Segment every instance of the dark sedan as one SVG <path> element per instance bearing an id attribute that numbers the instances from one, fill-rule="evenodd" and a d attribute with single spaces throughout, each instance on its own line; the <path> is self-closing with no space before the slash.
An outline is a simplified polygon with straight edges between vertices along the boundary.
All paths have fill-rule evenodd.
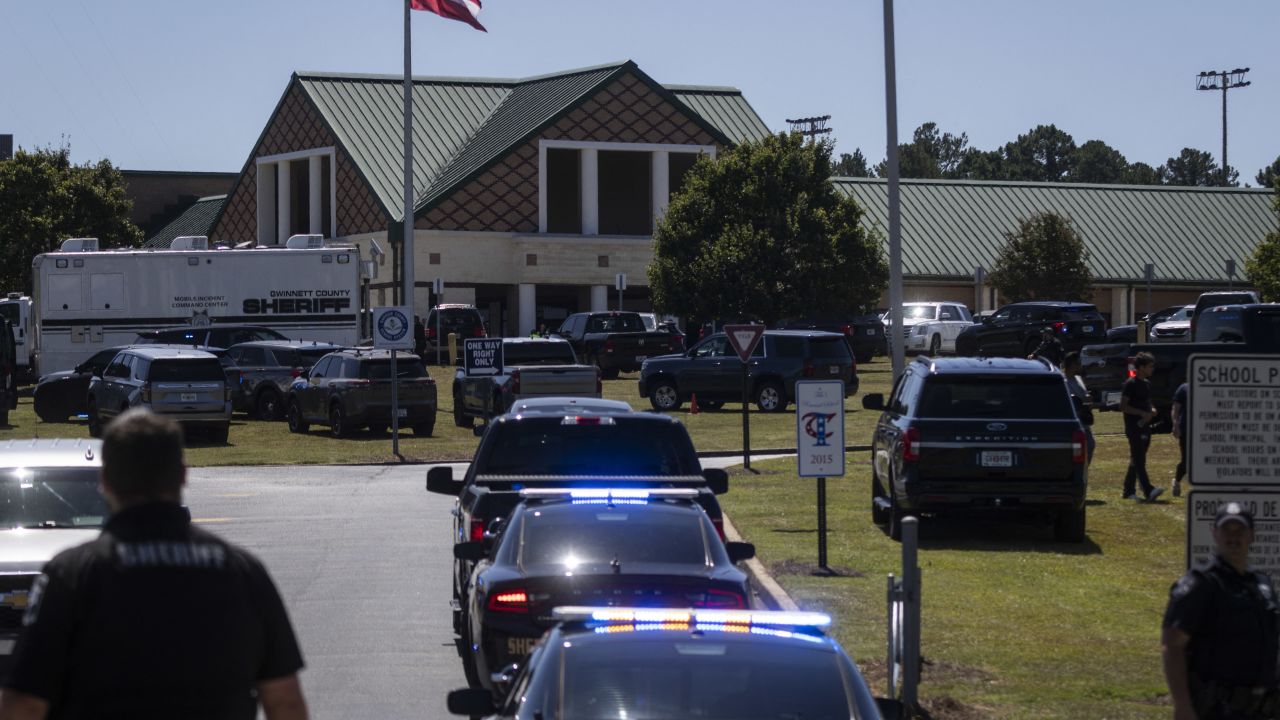
<path id="1" fill-rule="evenodd" d="M 71 370 L 55 372 L 41 377 L 34 389 L 33 402 L 35 413 L 44 422 L 65 422 L 68 417 L 87 413 L 87 389 L 94 374 L 100 374 L 120 350 L 128 346 L 117 346 L 100 350 Z"/>
<path id="2" fill-rule="evenodd" d="M 524 489 L 521 500 L 501 528 L 492 525 L 487 537 L 499 536 L 491 556 L 483 539 L 454 546 L 457 558 L 477 561 L 462 622 L 464 663 L 469 683 L 492 688 L 491 673 L 523 660 L 552 622 L 551 609 L 559 605 L 576 605 L 745 609 L 751 600 L 747 577 L 734 563 L 754 556 L 754 547 L 745 543 L 722 543 L 705 511 L 697 503 L 695 489 Z"/>

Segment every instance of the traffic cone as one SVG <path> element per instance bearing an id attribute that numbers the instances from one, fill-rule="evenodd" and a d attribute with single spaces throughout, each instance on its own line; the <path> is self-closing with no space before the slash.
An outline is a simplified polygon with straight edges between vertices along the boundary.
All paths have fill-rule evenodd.
<path id="1" fill-rule="evenodd" d="M 699 414 L 700 412 L 696 398 L 696 394 L 692 394 L 690 401 L 689 414 Z"/>

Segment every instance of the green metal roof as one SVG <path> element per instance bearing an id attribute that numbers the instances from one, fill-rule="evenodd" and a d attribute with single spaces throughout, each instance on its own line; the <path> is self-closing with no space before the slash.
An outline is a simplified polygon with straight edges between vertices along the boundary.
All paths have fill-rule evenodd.
<path id="1" fill-rule="evenodd" d="M 416 214 L 446 196 L 581 103 L 588 96 L 624 73 L 631 72 L 677 105 L 684 104 L 712 135 L 727 145 L 766 135 L 770 132 L 738 90 L 730 88 L 658 85 L 629 61 L 523 79 L 413 78 L 414 128 L 414 186 L 417 191 Z M 403 185 L 403 101 L 401 76 L 322 73 L 299 73 L 294 76 L 369 183 L 373 192 L 393 219 L 401 216 Z"/>
<path id="2" fill-rule="evenodd" d="M 1260 189 L 929 180 L 903 180 L 900 185 L 903 274 L 911 276 L 971 278 L 977 265 L 991 269 L 1005 240 L 1005 233 L 1016 229 L 1019 221 L 1038 211 L 1053 211 L 1071 218 L 1091 254 L 1091 269 L 1098 282 L 1142 282 L 1145 263 L 1154 263 L 1156 280 L 1162 283 L 1227 283 L 1225 260 L 1235 260 L 1238 277 L 1243 275 L 1243 263 L 1266 233 L 1280 229 L 1272 204 L 1275 193 Z M 865 222 L 888 237 L 887 179 L 832 178 L 834 186 L 866 209 Z"/>
<path id="3" fill-rule="evenodd" d="M 160 230 L 141 246 L 145 249 L 168 249 L 172 240 L 180 236 L 208 236 L 227 198 L 227 194 L 200 198 L 180 215 Z"/>

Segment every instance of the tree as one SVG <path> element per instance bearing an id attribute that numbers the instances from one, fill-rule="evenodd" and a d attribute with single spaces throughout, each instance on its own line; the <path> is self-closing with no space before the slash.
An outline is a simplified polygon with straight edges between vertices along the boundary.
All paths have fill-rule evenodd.
<path id="1" fill-rule="evenodd" d="M 955 177 L 958 168 L 968 151 L 968 134 L 953 135 L 939 130 L 936 122 L 926 122 L 914 130 L 912 143 L 899 145 L 899 177 L 931 179 Z M 880 177 L 887 177 L 887 161 L 882 161 L 875 169 Z"/>
<path id="2" fill-rule="evenodd" d="M 830 183 L 832 146 L 827 142 L 807 142 L 796 132 L 744 143 L 720 155 L 716 160 L 702 159 L 689 171 L 681 191 L 674 195 L 654 234 L 654 258 L 647 271 L 653 304 L 658 312 L 702 318 L 753 318 L 770 323 L 789 316 L 862 312 L 874 305 L 886 283 L 888 268 L 878 240 L 862 223 L 863 210 Z"/>
<path id="3" fill-rule="evenodd" d="M 985 151 L 970 148 L 965 154 L 955 171 L 954 177 L 958 179 L 979 180 L 1009 180 L 1006 168 L 1006 164 L 1003 153 L 999 150 Z"/>
<path id="4" fill-rule="evenodd" d="M 1140 162 L 1135 162 L 1128 165 L 1119 180 L 1121 184 L 1144 185 L 1157 185 L 1161 183 L 1160 172 L 1156 169 L 1147 164 Z"/>
<path id="5" fill-rule="evenodd" d="M 123 176 L 106 160 L 78 166 L 70 163 L 70 147 L 65 145 L 60 148 L 44 148 L 30 152 L 20 149 L 8 160 L 0 161 L 0 289 L 29 292 L 31 288 L 31 262 L 35 255 L 56 249 L 62 240 L 69 237 L 98 237 L 102 247 L 136 246 L 143 240 L 141 231 L 128 218 L 133 203 L 126 197 Z"/>
<path id="6" fill-rule="evenodd" d="M 1052 125 L 1039 125 L 1003 147 L 1008 178 L 1014 180 L 1049 182 L 1061 182 L 1069 174 L 1076 147 L 1072 136 Z"/>
<path id="7" fill-rule="evenodd" d="M 840 160 L 833 165 L 833 175 L 840 177 L 871 177 L 871 172 L 868 166 L 867 161 L 860 148 L 856 148 L 853 154 L 844 153 L 840 155 Z"/>
<path id="8" fill-rule="evenodd" d="M 1258 291 L 1262 302 L 1280 302 L 1280 230 L 1274 230 L 1263 237 L 1253 252 L 1245 261 L 1245 274 L 1249 281 Z M 1277 187 L 1277 196 L 1273 204 L 1274 209 L 1280 216 L 1280 187 Z"/>
<path id="9" fill-rule="evenodd" d="M 1017 230 L 1006 234 L 1006 241 L 987 280 L 1010 302 L 1030 300 L 1089 300 L 1091 293 L 1092 277 L 1088 265 L 1090 255 L 1082 239 L 1069 218 L 1050 212 L 1039 212 L 1020 222 Z"/>
<path id="10" fill-rule="evenodd" d="M 1222 186 L 1222 172 L 1210 153 L 1190 148 L 1183 148 L 1179 156 L 1170 158 L 1158 170 L 1163 184 L 1182 186 Z M 1232 167 L 1229 172 L 1227 185 L 1238 186 L 1238 172 Z"/>
<path id="11" fill-rule="evenodd" d="M 1100 140 L 1090 140 L 1083 144 L 1076 150 L 1068 180 L 1072 182 L 1104 184 L 1120 183 L 1129 165 L 1121 153 Z"/>
<path id="12" fill-rule="evenodd" d="M 1259 186 L 1265 188 L 1276 187 L 1277 181 L 1280 181 L 1280 155 L 1272 164 L 1260 170 L 1255 177 L 1255 179 Z"/>

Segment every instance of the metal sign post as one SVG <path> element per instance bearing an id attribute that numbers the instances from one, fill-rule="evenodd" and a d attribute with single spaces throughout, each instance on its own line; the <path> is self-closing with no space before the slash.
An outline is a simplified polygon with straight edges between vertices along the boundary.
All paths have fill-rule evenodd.
<path id="1" fill-rule="evenodd" d="M 413 350 L 412 311 L 409 305 L 404 306 L 381 307 L 373 309 L 373 332 L 374 348 L 391 350 L 391 397 L 392 403 L 391 418 L 393 454 L 400 458 L 398 445 L 399 425 L 398 384 L 399 378 L 396 366 L 396 350 Z"/>
<path id="2" fill-rule="evenodd" d="M 615 277 L 615 286 L 618 293 L 618 303 L 617 310 L 620 311 L 623 309 L 623 292 L 627 286 L 627 279 L 625 273 L 617 273 Z"/>
<path id="3" fill-rule="evenodd" d="M 743 434 L 743 459 L 744 469 L 750 470 L 749 420 L 750 385 L 749 370 L 749 359 L 763 338 L 764 326 L 756 324 L 726 324 L 723 329 L 730 345 L 736 352 L 742 364 L 742 412 Z"/>
<path id="4" fill-rule="evenodd" d="M 798 476 L 803 477 L 817 477 L 818 545 L 818 567 L 828 571 L 827 554 L 826 478 L 844 476 L 844 382 L 839 380 L 829 381 L 797 381 L 795 387 L 796 399 Z"/>

